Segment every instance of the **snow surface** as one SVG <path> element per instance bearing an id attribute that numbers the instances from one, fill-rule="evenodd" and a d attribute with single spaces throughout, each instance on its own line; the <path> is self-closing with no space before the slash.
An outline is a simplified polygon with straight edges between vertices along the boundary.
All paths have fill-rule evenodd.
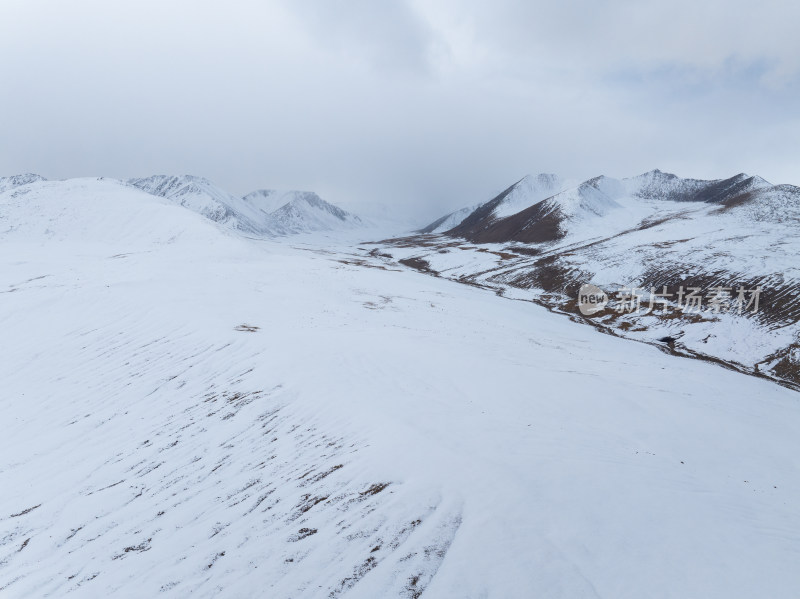
<path id="1" fill-rule="evenodd" d="M 174 203 L 113 182 L 86 179 L 28 184 L 26 194 L 0 193 L 0 319 L 3 335 L 0 441 L 0 596 L 4 597 L 418 597 L 612 597 L 795 598 L 800 587 L 800 462 L 800 403 L 796 392 L 702 362 L 670 357 L 648 346 L 598 333 L 534 305 L 408 270 L 396 270 L 347 244 L 246 239 Z"/>

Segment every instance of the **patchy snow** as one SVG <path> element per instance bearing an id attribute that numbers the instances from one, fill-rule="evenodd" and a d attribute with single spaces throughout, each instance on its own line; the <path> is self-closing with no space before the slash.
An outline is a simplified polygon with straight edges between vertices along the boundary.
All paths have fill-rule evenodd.
<path id="1" fill-rule="evenodd" d="M 741 173 L 727 180 L 702 180 L 682 178 L 670 173 L 666 173 L 657 169 L 634 177 L 623 179 L 622 183 L 627 193 L 646 199 L 671 200 L 681 199 L 685 201 L 687 197 L 700 193 L 704 190 L 711 188 L 712 192 L 703 201 L 714 201 L 714 192 L 724 192 L 734 188 L 742 192 L 768 188 L 773 186 L 769 182 L 758 176 L 751 176 Z"/>
<path id="2" fill-rule="evenodd" d="M 165 200 L 113 181 L 32 182 L 26 195 L 0 193 L 0 294 L 3 335 L 0 441 L 0 594 L 4 597 L 420 597 L 615 597 L 794 598 L 800 583 L 800 514 L 796 508 L 800 491 L 800 403 L 796 392 L 702 362 L 668 356 L 649 346 L 601 334 L 530 303 L 508 300 L 485 290 L 393 267 L 348 243 L 251 240 Z M 452 249 L 443 259 L 458 253 L 502 261 L 501 255 Z"/>

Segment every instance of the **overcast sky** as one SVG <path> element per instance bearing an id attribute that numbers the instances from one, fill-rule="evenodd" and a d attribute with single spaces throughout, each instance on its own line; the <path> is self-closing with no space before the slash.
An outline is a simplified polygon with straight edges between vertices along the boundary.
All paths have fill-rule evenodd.
<path id="1" fill-rule="evenodd" d="M 337 204 L 372 215 L 384 209 L 425 221 L 447 210 L 485 200 L 527 173 L 551 172 L 579 179 L 601 174 L 623 177 L 658 168 L 686 176 L 717 179 L 741 172 L 758 173 L 774 183 L 800 183 L 800 3 L 790 1 L 674 0 L 667 2 L 578 0 L 547 3 L 521 0 L 296 0 L 290 1 L 210 0 L 0 0 L 0 175 L 32 171 L 50 178 L 103 175 L 117 177 L 188 173 L 202 175 L 237 194 L 264 187 L 313 189 Z"/>

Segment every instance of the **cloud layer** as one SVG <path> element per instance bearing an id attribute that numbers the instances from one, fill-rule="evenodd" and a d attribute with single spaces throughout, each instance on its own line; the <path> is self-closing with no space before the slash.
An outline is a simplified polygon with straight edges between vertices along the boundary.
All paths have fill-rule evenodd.
<path id="1" fill-rule="evenodd" d="M 632 175 L 656 167 L 686 176 L 719 177 L 746 170 L 774 181 L 800 184 L 797 142 L 800 137 L 800 38 L 793 29 L 800 20 L 800 5 L 783 2 L 594 1 L 546 2 L 447 0 L 369 2 L 365 0 L 228 1 L 186 0 L 116 3 L 94 0 L 5 0 L 0 7 L 0 65 L 4 80 L 0 97 L 0 173 L 35 171 L 52 178 L 100 174 L 123 177 L 169 172 L 201 174 L 238 193 L 261 187 L 313 188 L 334 202 L 367 213 L 391 212 L 424 221 L 442 211 L 483 200 L 528 172 L 550 171 L 573 177 Z"/>

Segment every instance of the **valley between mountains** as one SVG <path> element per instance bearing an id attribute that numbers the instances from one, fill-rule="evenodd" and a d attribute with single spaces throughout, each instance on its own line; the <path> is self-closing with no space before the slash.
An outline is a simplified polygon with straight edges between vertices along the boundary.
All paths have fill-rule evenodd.
<path id="1" fill-rule="evenodd" d="M 562 181 L 556 176 L 527 177 L 496 197 L 416 232 L 386 231 L 307 192 L 257 192 L 239 198 L 198 177 L 46 181 L 33 175 L 0 179 L 0 386 L 0 597 L 308 597 L 793 598 L 800 587 L 800 448 L 797 382 L 797 189 L 746 176 L 723 182 L 686 181 L 657 171 L 629 180 Z M 576 308 L 576 286 L 593 282 L 613 296 L 616 286 L 763 286 L 762 311 L 750 314 L 685 315 L 675 306 L 651 315 L 604 313 L 585 319 Z"/>

